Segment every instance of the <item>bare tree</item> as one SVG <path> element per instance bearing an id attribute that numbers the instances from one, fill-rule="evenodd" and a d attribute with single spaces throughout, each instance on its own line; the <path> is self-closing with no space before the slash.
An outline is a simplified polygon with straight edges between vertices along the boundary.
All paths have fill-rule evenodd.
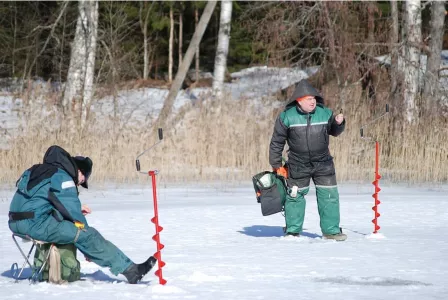
<path id="1" fill-rule="evenodd" d="M 87 53 L 86 45 L 87 43 L 87 38 L 84 25 L 87 22 L 85 14 L 85 1 L 80 1 L 78 6 L 79 12 L 74 39 L 71 46 L 71 58 L 64 92 L 64 96 L 62 104 L 64 112 L 67 115 L 70 111 L 72 102 L 75 101 L 78 103 L 82 101 L 82 98 L 81 98 L 85 75 L 85 71 L 86 67 L 85 64 Z"/>
<path id="2" fill-rule="evenodd" d="M 229 46 L 230 32 L 231 28 L 232 6 L 232 0 L 223 0 L 221 2 L 220 25 L 218 39 L 218 43 L 215 58 L 214 72 L 213 87 L 213 91 L 216 97 L 221 97 L 222 95 L 223 86 L 227 64 L 227 59 Z"/>
<path id="3" fill-rule="evenodd" d="M 390 1 L 391 9 L 391 16 L 392 20 L 390 36 L 390 42 L 392 46 L 391 53 L 391 94 L 395 94 L 397 90 L 398 72 L 398 49 L 396 46 L 399 41 L 399 23 L 398 12 L 397 1 L 392 0 Z"/>
<path id="4" fill-rule="evenodd" d="M 168 76 L 168 80 L 171 84 L 173 75 L 173 53 L 174 33 L 174 20 L 173 11 L 173 7 L 171 4 L 170 9 L 169 15 L 170 17 L 170 25 L 169 44 L 169 57 Z"/>
<path id="5" fill-rule="evenodd" d="M 144 56 L 144 62 L 143 79 L 147 79 L 148 78 L 149 70 L 149 46 L 148 25 L 150 13 L 154 4 L 154 2 L 152 2 L 150 7 L 148 8 L 147 9 L 148 3 L 149 2 L 140 2 L 139 19 L 140 26 L 143 34 Z M 144 13 L 146 8 L 146 14 L 143 16 Z"/>
<path id="6" fill-rule="evenodd" d="M 196 83 L 199 79 L 199 75 L 200 61 L 200 55 L 199 42 L 195 50 L 195 61 L 196 79 Z M 199 16 L 198 7 L 195 7 L 195 30 L 197 30 L 199 20 Z"/>
<path id="7" fill-rule="evenodd" d="M 438 84 L 439 78 L 438 73 L 440 66 L 441 62 L 441 58 L 440 54 L 442 49 L 444 28 L 445 14 L 445 1 L 433 1 L 431 9 L 431 19 L 430 40 L 429 44 L 430 52 L 428 56 L 426 68 L 426 72 L 424 78 L 424 87 L 423 96 L 425 100 L 427 105 L 431 106 L 429 100 L 430 97 L 435 95 L 438 89 Z"/>
<path id="8" fill-rule="evenodd" d="M 98 1 L 91 1 L 87 7 L 86 11 L 86 15 L 89 25 L 87 39 L 87 47 L 86 72 L 85 77 L 83 98 L 82 111 L 82 122 L 85 122 L 87 120 L 94 92 L 95 59 L 96 55 L 97 32 L 98 24 Z"/>
<path id="9" fill-rule="evenodd" d="M 183 45 L 183 13 L 182 8 L 184 7 L 181 7 L 181 9 L 179 13 L 179 29 L 178 54 L 179 55 L 178 62 L 178 68 L 180 68 L 182 62 L 183 56 L 182 43 Z"/>
<path id="10" fill-rule="evenodd" d="M 58 40 L 58 39 L 55 35 L 55 31 L 61 19 L 65 14 L 65 11 L 67 7 L 68 3 L 69 2 L 65 2 L 62 6 L 61 10 L 58 16 L 53 24 L 49 26 L 39 26 L 33 29 L 33 31 L 37 31 L 43 29 L 50 29 L 50 33 L 47 38 L 44 44 L 40 50 L 36 55 L 34 59 L 29 68 L 29 72 L 27 76 L 28 78 L 31 77 L 31 73 L 32 69 L 38 62 L 38 60 L 45 51 L 49 43 L 52 38 Z"/>
<path id="11" fill-rule="evenodd" d="M 418 95 L 419 87 L 420 50 L 422 41 L 421 24 L 421 0 L 408 0 L 406 3 L 406 11 L 407 19 L 406 17 L 407 42 L 405 48 L 406 59 L 404 73 L 404 97 L 407 122 L 412 122 L 416 116 L 416 99 Z"/>
<path id="12" fill-rule="evenodd" d="M 193 58 L 195 54 L 195 50 L 200 42 L 209 22 L 214 10 L 216 3 L 215 1 L 208 1 L 206 6 L 204 10 L 185 55 L 181 65 L 171 86 L 170 90 L 158 117 L 157 122 L 156 120 L 157 127 L 163 127 L 171 111 L 176 97 L 188 70 Z"/>
<path id="13" fill-rule="evenodd" d="M 17 38 L 16 40 L 17 34 L 17 3 L 14 3 L 14 7 L 13 20 L 12 24 L 14 29 L 13 30 L 13 44 L 11 54 L 12 52 L 12 54 L 11 73 L 14 78 L 15 74 L 15 58 L 16 44 Z"/>
<path id="14" fill-rule="evenodd" d="M 63 108 L 66 115 L 70 110 L 70 105 L 74 100 L 80 105 L 81 125 L 87 119 L 93 94 L 93 84 L 96 49 L 98 19 L 98 1 L 79 1 L 79 12 L 74 40 L 71 49 L 72 49 L 69 69 L 64 93 L 63 104 Z"/>

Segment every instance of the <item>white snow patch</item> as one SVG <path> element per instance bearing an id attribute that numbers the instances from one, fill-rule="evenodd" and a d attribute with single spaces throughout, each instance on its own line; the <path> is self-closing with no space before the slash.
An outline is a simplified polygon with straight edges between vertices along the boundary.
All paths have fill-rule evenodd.
<path id="1" fill-rule="evenodd" d="M 366 239 L 386 239 L 386 237 L 381 233 L 371 233 L 371 234 L 366 236 Z"/>
<path id="2" fill-rule="evenodd" d="M 186 293 L 186 291 L 178 287 L 169 285 L 170 284 L 162 285 L 158 284 L 158 285 L 151 286 L 151 292 L 159 294 L 179 294 Z"/>
<path id="3" fill-rule="evenodd" d="M 231 280 L 234 278 L 230 276 L 221 276 L 223 275 L 211 276 L 206 274 L 199 271 L 194 271 L 193 274 L 187 277 L 181 277 L 185 280 L 193 282 L 215 282 Z"/>

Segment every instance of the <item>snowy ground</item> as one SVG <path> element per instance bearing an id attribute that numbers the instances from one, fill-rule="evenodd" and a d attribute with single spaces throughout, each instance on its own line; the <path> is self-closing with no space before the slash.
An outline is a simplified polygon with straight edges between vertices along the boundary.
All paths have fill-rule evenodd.
<path id="1" fill-rule="evenodd" d="M 58 299 L 65 297 L 75 299 L 311 299 L 394 299 L 446 299 L 448 292 L 448 240 L 446 236 L 448 225 L 447 187 L 429 188 L 411 188 L 383 185 L 379 197 L 382 202 L 379 207 L 382 239 L 371 239 L 372 222 L 373 185 L 340 185 L 342 225 L 348 236 L 346 243 L 321 239 L 314 190 L 307 196 L 307 212 L 303 236 L 299 238 L 286 238 L 282 236 L 283 217 L 279 214 L 267 217 L 262 216 L 251 186 L 249 182 L 239 187 L 222 186 L 208 187 L 192 186 L 159 188 L 159 201 L 160 223 L 164 228 L 160 239 L 165 245 L 161 255 L 166 264 L 162 272 L 168 283 L 164 286 L 158 284 L 158 279 L 151 271 L 139 285 L 129 285 L 121 275 L 115 277 L 107 270 L 86 261 L 80 256 L 84 281 L 58 286 L 45 283 L 31 285 L 25 280 L 15 283 L 11 277 L 10 267 L 13 262 L 20 261 L 20 255 L 11 239 L 6 221 L 12 190 L 0 190 L 0 254 L 0 299 Z M 151 186 L 137 188 L 89 190 L 81 190 L 80 198 L 94 210 L 88 221 L 138 263 L 155 252 L 155 243 L 150 239 L 154 233 L 154 225 L 148 221 L 153 215 Z"/>

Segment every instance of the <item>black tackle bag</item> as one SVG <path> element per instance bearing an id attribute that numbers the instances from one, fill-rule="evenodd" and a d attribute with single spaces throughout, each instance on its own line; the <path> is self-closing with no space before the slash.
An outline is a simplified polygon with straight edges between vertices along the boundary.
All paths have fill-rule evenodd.
<path id="1" fill-rule="evenodd" d="M 252 179 L 256 195 L 257 202 L 261 204 L 261 211 L 263 216 L 266 216 L 281 212 L 283 211 L 283 207 L 286 199 L 286 185 L 287 187 L 286 181 L 284 177 L 279 175 L 274 172 L 266 171 L 254 175 Z"/>

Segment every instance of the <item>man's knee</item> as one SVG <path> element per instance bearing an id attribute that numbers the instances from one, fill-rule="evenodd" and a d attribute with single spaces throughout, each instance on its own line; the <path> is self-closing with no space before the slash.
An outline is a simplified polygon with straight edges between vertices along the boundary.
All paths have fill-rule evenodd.
<path id="1" fill-rule="evenodd" d="M 80 229 L 77 241 L 75 242 L 80 243 L 100 238 L 103 238 L 99 232 L 93 227 L 88 227 L 84 229 Z"/>
<path id="2" fill-rule="evenodd" d="M 318 202 L 324 203 L 323 202 L 327 203 L 334 202 L 338 202 L 339 200 L 339 195 L 337 185 L 331 186 L 326 186 L 316 185 L 316 193 Z"/>

